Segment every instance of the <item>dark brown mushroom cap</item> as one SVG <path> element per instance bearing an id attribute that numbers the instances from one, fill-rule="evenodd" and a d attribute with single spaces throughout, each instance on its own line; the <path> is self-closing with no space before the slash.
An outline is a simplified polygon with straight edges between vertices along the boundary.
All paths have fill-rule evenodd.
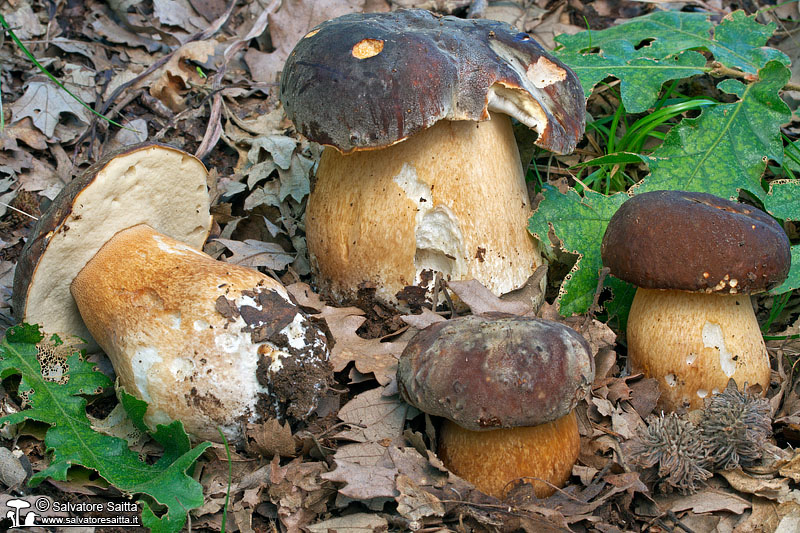
<path id="1" fill-rule="evenodd" d="M 602 261 L 614 276 L 641 287 L 652 289 L 668 289 L 722 293 L 754 293 L 767 290 L 781 283 L 788 274 L 791 260 L 789 240 L 782 228 L 773 218 L 756 208 L 704 193 L 679 191 L 653 191 L 637 195 L 624 203 L 610 220 L 602 242 Z"/>
<path id="2" fill-rule="evenodd" d="M 403 399 L 426 413 L 447 418 L 467 429 L 477 430 L 505 427 L 533 426 L 552 421 L 568 414 L 585 394 L 593 381 L 594 369 L 591 350 L 583 337 L 570 328 L 558 323 L 535 318 L 500 315 L 495 314 L 463 317 L 436 323 L 418 333 L 409 343 L 400 357 L 398 368 L 398 382 Z"/>
<path id="3" fill-rule="evenodd" d="M 504 112 L 538 131 L 537 145 L 558 153 L 570 153 L 584 133 L 585 99 L 578 78 L 566 65 L 547 53 L 536 41 L 507 24 L 483 19 L 464 19 L 436 16 L 425 10 L 400 10 L 388 13 L 350 14 L 325 22 L 310 32 L 298 43 L 285 64 L 281 79 L 280 98 L 289 117 L 301 133 L 313 141 L 335 147 L 344 153 L 389 146 L 427 128 L 442 119 L 479 121 L 489 119 L 489 110 Z"/>

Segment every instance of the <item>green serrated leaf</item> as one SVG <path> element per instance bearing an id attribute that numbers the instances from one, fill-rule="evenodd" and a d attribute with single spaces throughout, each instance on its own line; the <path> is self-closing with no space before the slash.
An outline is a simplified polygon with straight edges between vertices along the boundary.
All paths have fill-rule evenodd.
<path id="1" fill-rule="evenodd" d="M 565 194 L 560 193 L 555 187 L 545 184 L 542 191 L 543 198 L 538 207 L 529 220 L 528 230 L 543 243 L 549 242 L 548 232 L 551 227 L 561 241 L 563 251 L 579 255 L 577 263 L 562 285 L 558 300 L 560 313 L 564 316 L 585 312 L 591 304 L 597 287 L 599 269 L 603 268 L 600 253 L 602 238 L 609 220 L 623 202 L 630 197 L 623 193 L 607 196 L 587 189 L 583 198 L 572 188 Z"/>
<path id="2" fill-rule="evenodd" d="M 744 189 L 763 201 L 766 194 L 760 183 L 767 158 L 782 162 L 783 147 L 780 135 L 780 125 L 787 122 L 791 116 L 788 106 L 780 99 L 778 92 L 789 79 L 790 71 L 779 62 L 771 62 L 759 72 L 759 81 L 748 86 L 732 78 L 719 83 L 719 89 L 740 96 L 738 102 L 706 108 L 697 119 L 686 119 L 670 130 L 661 146 L 649 156 L 642 156 L 649 164 L 651 174 L 635 187 L 635 193 L 656 190 L 682 190 L 706 192 L 728 198 L 737 198 L 739 189 Z"/>
<path id="3" fill-rule="evenodd" d="M 705 50 L 712 53 L 715 60 L 727 67 L 754 74 L 772 60 L 790 65 L 790 59 L 780 51 L 764 46 L 775 28 L 775 24 L 763 25 L 740 10 L 727 16 L 715 29 L 706 13 L 656 12 L 601 31 L 586 31 L 573 35 L 560 35 L 555 40 L 564 46 L 554 53 L 575 70 L 588 97 L 595 85 L 608 75 L 620 79 L 623 104 L 628 111 L 634 113 L 642 112 L 655 104 L 659 89 L 665 81 L 682 78 L 707 71 L 704 58 L 692 50 Z"/>
<path id="4" fill-rule="evenodd" d="M 684 78 L 705 72 L 706 59 L 697 52 L 687 52 L 660 59 L 654 59 L 635 57 L 636 53 L 614 55 L 607 51 L 602 56 L 593 54 L 563 53 L 558 54 L 559 58 L 570 66 L 578 75 L 587 98 L 596 84 L 608 76 L 612 76 L 621 80 L 621 95 L 626 110 L 631 113 L 640 113 L 655 105 L 663 83 L 671 80 Z"/>
<path id="5" fill-rule="evenodd" d="M 636 286 L 615 277 L 609 275 L 605 280 L 604 287 L 610 289 L 612 294 L 612 299 L 604 304 L 608 319 L 607 322 L 614 325 L 617 331 L 625 331 L 627 327 L 627 321 L 631 305 L 637 289 Z"/>
<path id="6" fill-rule="evenodd" d="M 707 14 L 670 11 L 658 11 L 601 31 L 586 31 L 571 35 L 559 35 L 555 40 L 564 47 L 556 52 L 562 54 L 584 53 L 596 49 L 603 51 L 610 49 L 616 51 L 624 49 L 632 50 L 630 59 L 637 58 L 660 59 L 689 50 L 697 49 L 710 51 L 716 60 L 729 68 L 737 68 L 749 73 L 754 73 L 774 59 L 786 65 L 790 64 L 789 58 L 778 50 L 763 46 L 775 30 L 776 24 L 762 25 L 755 20 L 755 15 L 749 17 L 742 11 L 737 11 L 725 17 L 715 29 L 712 25 Z"/>
<path id="7" fill-rule="evenodd" d="M 142 494 L 167 507 L 167 512 L 161 517 L 156 517 L 146 500 L 142 500 L 143 510 L 152 529 L 159 531 L 178 531 L 186 521 L 186 512 L 203 504 L 202 486 L 187 474 L 197 459 L 210 444 L 204 443 L 192 449 L 179 422 L 160 428 L 156 432 L 165 448 L 165 456 L 153 465 L 140 461 L 138 455 L 130 450 L 124 440 L 93 431 L 86 415 L 86 395 L 95 394 L 112 384 L 108 378 L 75 354 L 68 357 L 63 383 L 44 380 L 38 360 L 36 343 L 42 338 L 36 326 L 23 326 L 10 329 L 0 345 L 0 375 L 21 374 L 20 393 L 27 401 L 29 408 L 14 414 L 0 418 L 0 424 L 33 420 L 51 425 L 45 436 L 45 445 L 52 454 L 50 466 L 32 477 L 30 484 L 33 488 L 48 477 L 65 481 L 70 465 L 80 465 L 95 470 L 108 482 L 123 491 L 132 494 Z M 142 424 L 143 411 L 134 409 L 131 418 Z M 166 443 L 167 437 L 174 441 Z"/>
<path id="8" fill-rule="evenodd" d="M 779 286 L 769 291 L 769 294 L 777 295 L 800 288 L 800 245 L 795 245 L 791 247 L 791 268 L 787 279 Z"/>
<path id="9" fill-rule="evenodd" d="M 764 204 L 766 211 L 776 218 L 784 220 L 800 221 L 800 179 L 793 180 L 782 180 L 771 183 L 769 193 L 764 200 Z"/>

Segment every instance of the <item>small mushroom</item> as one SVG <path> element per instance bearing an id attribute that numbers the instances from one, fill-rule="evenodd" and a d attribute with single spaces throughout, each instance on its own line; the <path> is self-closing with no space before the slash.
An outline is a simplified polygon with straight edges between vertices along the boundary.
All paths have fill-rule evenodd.
<path id="1" fill-rule="evenodd" d="M 245 425 L 269 417 L 303 419 L 313 410 L 330 377 L 326 337 L 291 301 L 283 286 L 260 272 L 213 259 L 200 251 L 211 225 L 206 170 L 198 160 L 176 149 L 152 145 L 132 149 L 100 162 L 66 188 L 39 221 L 22 253 L 15 280 L 15 310 L 21 320 L 41 324 L 46 332 L 95 340 L 110 358 L 123 388 L 149 403 L 145 421 L 152 426 L 178 419 L 193 437 L 219 441 L 218 427 L 230 442 L 241 443 Z"/>
<path id="2" fill-rule="evenodd" d="M 440 433 L 438 454 L 448 468 L 488 494 L 502 499 L 517 481 L 531 482 L 537 497 L 547 497 L 566 482 L 579 453 L 579 435 L 574 408 L 590 387 L 594 374 L 593 358 L 587 342 L 575 331 L 561 324 L 535 318 L 515 317 L 495 314 L 463 317 L 437 323 L 421 331 L 410 341 L 399 360 L 398 381 L 401 394 L 406 401 L 426 413 L 445 418 Z"/>
<path id="3" fill-rule="evenodd" d="M 399 292 L 407 286 L 432 287 L 430 281 L 438 271 L 448 280 L 476 279 L 498 295 L 519 288 L 543 262 L 537 244 L 526 229 L 531 210 L 522 167 L 511 125 L 511 117 L 538 132 L 537 145 L 559 153 L 571 152 L 584 132 L 585 106 L 583 92 L 575 74 L 530 37 L 499 21 L 436 16 L 424 10 L 400 10 L 389 13 L 347 15 L 321 24 L 298 43 L 283 69 L 280 97 L 289 118 L 306 138 L 325 145 L 306 213 L 306 231 L 311 261 L 321 287 L 339 301 L 351 299 L 359 286 L 375 286 L 377 299 L 396 306 Z"/>
<path id="4" fill-rule="evenodd" d="M 740 385 L 759 386 L 765 395 L 770 379 L 769 357 L 748 295 L 775 287 L 787 277 L 791 260 L 789 239 L 777 221 L 758 209 L 703 193 L 676 191 L 654 191 L 637 195 L 625 202 L 610 220 L 602 244 L 602 258 L 612 275 L 638 286 L 627 323 L 628 356 L 633 369 L 659 381 L 661 409 L 675 410 L 700 408 L 708 395 L 723 391 L 731 377 Z"/>

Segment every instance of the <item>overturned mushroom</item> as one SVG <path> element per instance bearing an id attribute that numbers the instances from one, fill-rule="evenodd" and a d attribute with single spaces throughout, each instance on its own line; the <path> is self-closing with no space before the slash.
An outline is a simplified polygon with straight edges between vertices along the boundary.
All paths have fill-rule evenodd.
<path id="1" fill-rule="evenodd" d="M 397 293 L 409 285 L 428 287 L 434 272 L 442 272 L 447 280 L 476 279 L 499 295 L 520 287 L 543 261 L 535 241 L 526 231 L 530 205 L 510 117 L 539 132 L 538 145 L 561 154 L 573 150 L 584 130 L 584 95 L 575 74 L 525 34 L 497 21 L 438 17 L 423 10 L 402 10 L 390 13 L 347 15 L 324 23 L 301 39 L 285 64 L 281 82 L 281 101 L 300 133 L 325 146 L 306 212 L 306 230 L 311 260 L 321 287 L 341 301 L 350 298 L 360 286 L 375 286 L 378 299 L 397 305 Z"/>
<path id="2" fill-rule="evenodd" d="M 410 341 L 399 360 L 398 381 L 402 398 L 422 411 L 445 419 L 441 429 L 438 452 L 447 467 L 488 494 L 502 498 L 516 482 L 524 481 L 532 484 L 537 497 L 548 496 L 567 481 L 579 452 L 579 437 L 574 408 L 590 387 L 594 376 L 593 358 L 587 342 L 575 331 L 561 324 L 540 319 L 499 315 L 483 315 L 459 318 L 437 323 L 423 330 Z"/>
<path id="3" fill-rule="evenodd" d="M 292 303 L 282 285 L 257 271 L 217 261 L 199 251 L 209 231 L 211 221 L 205 169 L 198 160 L 178 150 L 156 145 L 131 149 L 94 166 L 55 199 L 50 210 L 42 217 L 25 247 L 15 281 L 15 309 L 21 320 L 41 324 L 46 332 L 93 339 L 110 357 L 122 387 L 149 403 L 145 419 L 150 426 L 180 419 L 190 434 L 199 439 L 219 440 L 218 426 L 230 441 L 241 442 L 244 425 L 267 417 L 303 419 L 313 410 L 330 376 L 325 335 Z"/>
<path id="4" fill-rule="evenodd" d="M 748 294 L 768 290 L 783 281 L 788 274 L 791 258 L 788 237 L 776 221 L 758 209 L 703 193 L 676 191 L 654 191 L 634 196 L 623 204 L 610 220 L 602 244 L 602 260 L 613 275 L 638 286 L 627 324 L 628 355 L 633 369 L 658 380 L 661 391 L 660 406 L 668 410 L 700 408 L 711 393 L 723 391 L 731 377 L 740 385 L 760 386 L 762 395 L 766 393 L 770 378 L 769 358 Z"/>

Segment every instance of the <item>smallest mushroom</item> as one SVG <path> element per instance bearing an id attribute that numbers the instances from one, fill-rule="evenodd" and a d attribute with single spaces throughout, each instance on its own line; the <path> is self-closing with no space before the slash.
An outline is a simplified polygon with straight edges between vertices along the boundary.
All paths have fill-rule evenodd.
<path id="1" fill-rule="evenodd" d="M 789 240 L 782 228 L 773 218 L 758 209 L 704 193 L 677 191 L 654 191 L 637 195 L 625 202 L 610 220 L 602 244 L 602 259 L 612 275 L 638 287 L 629 315 L 627 327 L 628 356 L 633 370 L 658 380 L 661 393 L 659 406 L 668 411 L 699 408 L 710 394 L 724 390 L 731 377 L 740 385 L 760 386 L 763 395 L 769 386 L 770 374 L 769 358 L 748 294 L 765 291 L 781 283 L 787 276 L 791 261 Z"/>
<path id="2" fill-rule="evenodd" d="M 398 381 L 402 396 L 407 402 L 425 412 L 446 419 L 441 427 L 438 454 L 448 468 L 488 494 L 502 499 L 517 482 L 531 482 L 537 497 L 547 497 L 566 483 L 579 452 L 579 435 L 574 408 L 590 387 L 594 374 L 593 358 L 587 342 L 575 331 L 563 325 L 541 319 L 494 314 L 458 318 L 434 324 L 423 330 L 410 341 L 399 360 Z"/>

